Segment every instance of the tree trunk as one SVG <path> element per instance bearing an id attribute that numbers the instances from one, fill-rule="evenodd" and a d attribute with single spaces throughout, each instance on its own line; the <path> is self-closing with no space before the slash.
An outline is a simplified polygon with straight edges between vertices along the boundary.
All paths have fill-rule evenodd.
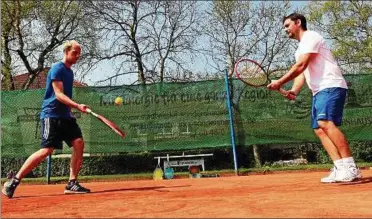
<path id="1" fill-rule="evenodd" d="M 253 153 L 255 161 L 255 165 L 256 167 L 260 167 L 262 166 L 261 163 L 261 158 L 259 152 L 258 146 L 257 145 L 253 145 Z"/>
<path id="2" fill-rule="evenodd" d="M 15 90 L 15 88 L 12 75 L 11 74 L 11 70 L 9 66 L 7 64 L 3 63 L 2 64 L 2 72 L 3 76 L 2 81 L 2 90 L 7 90 L 7 91 L 11 90 Z"/>
<path id="3" fill-rule="evenodd" d="M 26 82 L 25 82 L 23 86 L 23 90 L 27 90 L 33 82 L 37 75 L 38 74 L 33 73 L 35 74 L 32 74 L 30 73 L 28 78 Z"/>

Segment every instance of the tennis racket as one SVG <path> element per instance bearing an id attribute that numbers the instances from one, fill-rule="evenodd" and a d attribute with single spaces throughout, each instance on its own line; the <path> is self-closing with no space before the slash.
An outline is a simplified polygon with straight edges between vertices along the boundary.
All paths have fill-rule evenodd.
<path id="1" fill-rule="evenodd" d="M 172 179 L 174 176 L 174 169 L 171 167 L 167 167 L 166 169 L 165 167 L 164 173 L 164 177 L 167 179 Z"/>
<path id="2" fill-rule="evenodd" d="M 86 111 L 88 113 L 96 117 L 97 118 L 113 130 L 120 136 L 123 138 L 127 135 L 122 131 L 121 130 L 118 126 L 111 121 L 107 119 L 101 115 L 94 113 L 91 109 L 87 108 Z"/>
<path id="3" fill-rule="evenodd" d="M 269 78 L 267 73 L 260 64 L 253 60 L 246 58 L 242 58 L 236 62 L 235 67 L 234 67 L 237 78 L 239 79 L 248 85 L 255 87 L 259 87 L 266 86 L 272 81 Z M 292 100 L 296 99 L 296 96 L 285 90 L 281 88 L 278 91 L 284 96 L 289 99 Z"/>
<path id="4" fill-rule="evenodd" d="M 160 157 L 158 157 L 158 163 L 153 173 L 153 179 L 156 180 L 162 180 L 163 178 L 163 171 L 160 165 Z"/>

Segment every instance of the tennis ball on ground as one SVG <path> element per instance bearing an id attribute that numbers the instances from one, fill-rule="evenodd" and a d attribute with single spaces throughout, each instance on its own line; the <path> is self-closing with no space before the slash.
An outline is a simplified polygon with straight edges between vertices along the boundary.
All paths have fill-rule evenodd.
<path id="1" fill-rule="evenodd" d="M 114 102 L 115 102 L 115 105 L 122 105 L 123 103 L 123 98 L 121 97 L 117 97 Z"/>

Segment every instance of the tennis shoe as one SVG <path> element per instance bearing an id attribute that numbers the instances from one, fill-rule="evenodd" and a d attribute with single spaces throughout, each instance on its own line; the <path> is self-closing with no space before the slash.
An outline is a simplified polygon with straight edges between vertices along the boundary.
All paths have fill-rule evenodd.
<path id="1" fill-rule="evenodd" d="M 5 181 L 4 186 L 2 190 L 2 193 L 9 198 L 12 198 L 16 189 L 20 182 L 21 181 L 14 177 L 13 173 L 8 173 L 8 178 L 10 178 L 6 183 Z"/>
<path id="2" fill-rule="evenodd" d="M 355 165 L 353 164 L 348 164 L 350 165 L 345 165 L 345 167 L 351 171 L 354 175 L 356 179 L 362 178 L 362 175 L 359 168 Z"/>
<path id="3" fill-rule="evenodd" d="M 356 165 L 352 164 L 347 164 L 349 165 L 344 165 L 344 166 L 337 174 L 335 180 L 338 182 L 351 182 L 355 180 L 355 179 L 362 178 L 362 176 L 359 169 Z"/>
<path id="4" fill-rule="evenodd" d="M 321 182 L 324 183 L 333 183 L 337 182 L 336 179 L 336 174 L 338 170 L 334 165 L 333 169 L 332 167 L 331 170 L 330 174 L 326 177 L 321 178 Z"/>
<path id="5" fill-rule="evenodd" d="M 65 189 L 64 194 L 79 194 L 90 193 L 90 189 L 88 189 L 80 185 L 78 181 L 74 180 L 75 181 L 71 181 L 66 185 Z"/>

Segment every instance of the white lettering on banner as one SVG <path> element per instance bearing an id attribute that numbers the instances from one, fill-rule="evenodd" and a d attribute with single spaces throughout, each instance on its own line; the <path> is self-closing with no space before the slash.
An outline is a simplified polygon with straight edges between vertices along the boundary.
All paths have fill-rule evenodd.
<path id="1" fill-rule="evenodd" d="M 204 163 L 203 160 L 181 160 L 180 162 L 179 160 L 179 165 L 202 165 Z"/>
<path id="2" fill-rule="evenodd" d="M 202 167 L 203 172 L 205 167 L 204 164 L 204 159 L 196 159 L 194 160 L 183 160 L 175 161 L 177 160 L 169 161 L 164 160 L 164 169 L 168 167 L 172 167 L 189 166 L 197 166 L 201 165 Z"/>

